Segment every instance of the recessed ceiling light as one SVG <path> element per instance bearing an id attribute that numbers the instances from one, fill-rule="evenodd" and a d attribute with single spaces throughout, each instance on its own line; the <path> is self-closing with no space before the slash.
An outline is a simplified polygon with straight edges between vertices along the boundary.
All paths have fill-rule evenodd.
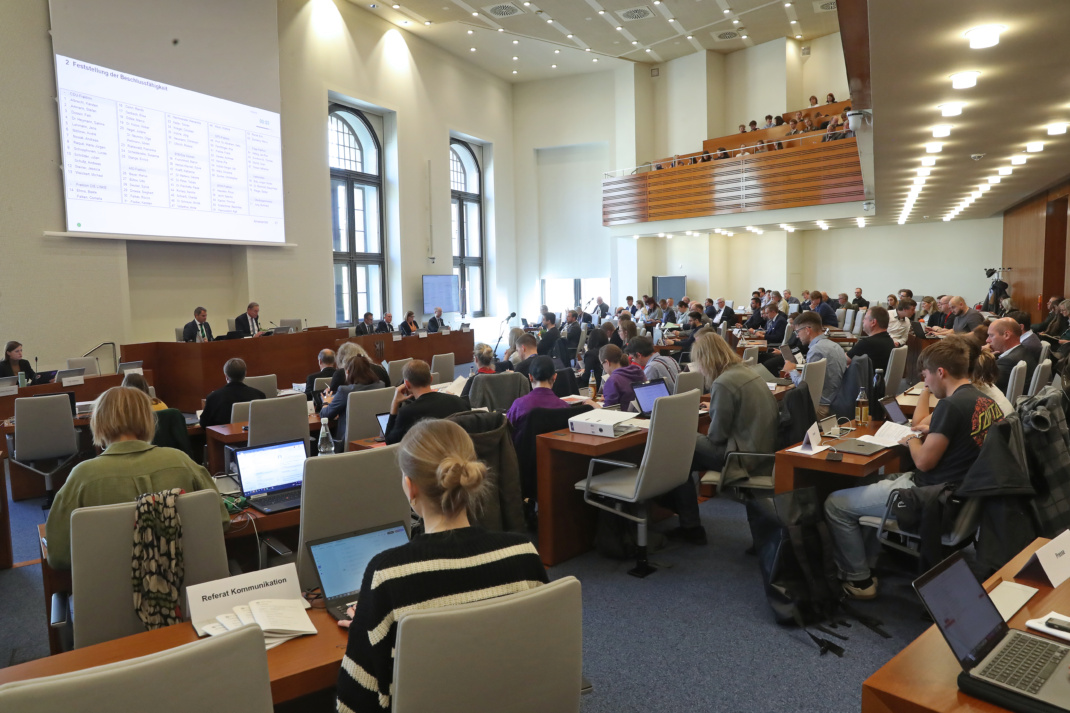
<path id="1" fill-rule="evenodd" d="M 977 82 L 977 78 L 981 73 L 974 71 L 968 71 L 950 75 L 950 79 L 952 80 L 952 87 L 955 89 L 962 89 L 974 87 Z"/>
<path id="2" fill-rule="evenodd" d="M 555 54 L 559 54 L 560 52 L 560 50 L 559 49 L 555 49 L 554 52 Z"/>
<path id="3" fill-rule="evenodd" d="M 997 184 L 1001 182 L 1001 177 L 997 175 L 998 176 L 991 176 L 987 179 L 990 185 L 991 184 Z"/>
<path id="4" fill-rule="evenodd" d="M 941 138 L 950 136 L 952 125 L 948 124 L 940 124 L 932 127 L 932 136 L 935 138 Z"/>
<path id="5" fill-rule="evenodd" d="M 526 8 L 526 6 L 530 6 L 530 2 L 529 1 L 525 1 L 523 4 Z"/>
<path id="6" fill-rule="evenodd" d="M 593 58 L 592 62 L 597 62 L 599 61 L 598 58 Z"/>
<path id="7" fill-rule="evenodd" d="M 686 39 L 690 40 L 694 38 L 693 37 L 692 35 L 688 35 L 687 34 Z"/>
<path id="8" fill-rule="evenodd" d="M 786 2 L 784 5 L 784 7 L 791 7 L 792 5 L 792 3 L 790 2 Z"/>
<path id="9" fill-rule="evenodd" d="M 504 28 L 498 28 L 497 31 L 500 32 L 504 32 Z"/>
<path id="10" fill-rule="evenodd" d="M 1003 167 L 998 170 L 999 175 L 1003 176 L 1007 176 L 1013 174 L 1013 169 L 1009 167 Z"/>
<path id="11" fill-rule="evenodd" d="M 985 25 L 973 28 L 965 32 L 964 35 L 969 41 L 970 48 L 979 49 L 995 46 L 999 41 L 1000 33 L 1006 30 L 1006 27 L 1002 25 Z"/>
<path id="12" fill-rule="evenodd" d="M 935 166 L 936 158 L 931 156 L 926 156 L 921 159 L 921 165 L 929 167 Z"/>
<path id="13" fill-rule="evenodd" d="M 927 153 L 938 153 L 942 151 L 942 142 L 930 142 L 925 145 Z"/>
<path id="14" fill-rule="evenodd" d="M 551 68 L 557 68 L 557 65 L 552 63 Z"/>
<path id="15" fill-rule="evenodd" d="M 668 18 L 668 21 L 671 22 L 676 22 L 676 19 L 674 18 Z"/>
<path id="16" fill-rule="evenodd" d="M 921 186 L 925 185 L 927 179 L 923 176 L 918 176 L 913 179 L 914 186 Z"/>
<path id="17" fill-rule="evenodd" d="M 645 52 L 650 53 L 652 50 L 649 48 L 648 47 L 645 51 Z"/>
<path id="18" fill-rule="evenodd" d="M 742 37 L 740 38 L 744 39 L 748 39 L 748 35 L 744 34 L 740 36 Z"/>
<path id="19" fill-rule="evenodd" d="M 546 20 L 547 24 L 552 24 L 553 22 L 553 20 L 551 19 Z"/>
<path id="20" fill-rule="evenodd" d="M 519 60 L 518 59 L 518 56 L 514 56 L 511 58 L 515 61 Z"/>
<path id="21" fill-rule="evenodd" d="M 1055 123 L 1048 125 L 1047 130 L 1048 135 L 1061 135 L 1067 132 L 1067 123 Z"/>
<path id="22" fill-rule="evenodd" d="M 398 4 L 394 4 L 391 6 L 395 9 L 399 9 L 400 7 L 400 5 Z"/>
<path id="23" fill-rule="evenodd" d="M 571 34 L 567 34 L 566 37 L 571 39 L 574 36 Z"/>
<path id="24" fill-rule="evenodd" d="M 471 48 L 470 49 L 471 52 L 475 52 L 476 50 L 477 49 L 473 47 Z"/>
<path id="25" fill-rule="evenodd" d="M 864 228 L 866 224 L 865 219 L 864 217 L 858 217 L 856 220 L 857 224 L 859 228 Z"/>
<path id="26" fill-rule="evenodd" d="M 931 169 L 925 167 L 917 169 L 917 176 L 927 176 L 931 175 Z"/>
<path id="27" fill-rule="evenodd" d="M 726 15 L 731 13 L 731 10 L 729 9 L 724 9 L 723 12 L 723 14 L 727 14 Z"/>
<path id="28" fill-rule="evenodd" d="M 519 43 L 519 40 L 514 39 L 511 43 L 515 45 Z"/>
<path id="29" fill-rule="evenodd" d="M 479 13 L 477 12 L 473 12 L 472 15 L 474 17 L 478 17 L 479 15 Z"/>
<path id="30" fill-rule="evenodd" d="M 739 24 L 740 21 L 737 19 L 733 19 L 733 24 Z"/>
<path id="31" fill-rule="evenodd" d="M 517 70 L 513 70 L 512 73 L 513 74 L 517 74 L 518 72 Z"/>
<path id="32" fill-rule="evenodd" d="M 589 52 L 592 50 L 589 48 L 585 48 L 586 53 L 587 52 Z"/>
<path id="33" fill-rule="evenodd" d="M 802 35 L 796 35 L 795 38 L 798 39 L 802 39 Z"/>
<path id="34" fill-rule="evenodd" d="M 637 45 L 638 43 L 639 42 L 634 40 L 630 43 L 633 45 Z"/>
<path id="35" fill-rule="evenodd" d="M 1031 153 L 1043 151 L 1044 146 L 1044 142 L 1029 142 L 1026 146 L 1026 150 Z"/>
<path id="36" fill-rule="evenodd" d="M 988 191 L 991 190 L 991 184 L 985 183 L 986 184 L 981 184 L 978 186 L 978 190 L 983 193 Z"/>
<path id="37" fill-rule="evenodd" d="M 600 10 L 599 9 L 598 14 L 603 15 L 605 14 L 605 12 L 604 10 Z"/>
<path id="38" fill-rule="evenodd" d="M 942 116 L 948 117 L 951 116 L 956 116 L 961 114 L 964 103 L 960 102 L 951 102 L 937 106 L 941 111 Z"/>
<path id="39" fill-rule="evenodd" d="M 472 30 L 467 30 L 467 34 L 470 35 L 471 35 L 475 32 Z"/>
<path id="40" fill-rule="evenodd" d="M 424 24 L 426 26 L 430 26 L 432 24 L 431 21 L 425 21 Z"/>
<path id="41" fill-rule="evenodd" d="M 797 22 L 796 20 L 792 20 L 788 23 L 793 25 L 796 24 L 797 24 Z"/>
<path id="42" fill-rule="evenodd" d="M 1027 157 L 1023 155 L 1019 155 L 1012 157 L 1010 161 L 1012 165 L 1024 165 L 1027 161 Z"/>
<path id="43" fill-rule="evenodd" d="M 615 29 L 618 31 L 622 31 L 624 29 L 620 26 L 617 26 Z"/>

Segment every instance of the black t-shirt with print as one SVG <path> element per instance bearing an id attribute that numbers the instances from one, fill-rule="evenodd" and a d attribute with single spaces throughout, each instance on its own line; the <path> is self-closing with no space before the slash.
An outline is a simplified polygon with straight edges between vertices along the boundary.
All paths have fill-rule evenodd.
<path id="1" fill-rule="evenodd" d="M 961 482 L 979 454 L 985 436 L 989 427 L 1003 418 L 1004 414 L 994 400 L 984 394 L 971 384 L 959 386 L 953 394 L 939 401 L 933 413 L 930 425 L 930 433 L 938 433 L 948 438 L 949 444 L 937 466 L 928 472 L 917 471 L 914 480 L 916 485 L 929 485 L 949 482 L 954 483 Z"/>

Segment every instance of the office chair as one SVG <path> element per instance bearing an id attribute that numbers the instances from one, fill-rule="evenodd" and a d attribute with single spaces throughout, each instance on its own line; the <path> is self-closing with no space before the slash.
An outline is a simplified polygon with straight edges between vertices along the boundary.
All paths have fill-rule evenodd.
<path id="1" fill-rule="evenodd" d="M 1023 395 L 1025 386 L 1025 377 L 1026 365 L 1024 361 L 1020 361 L 1012 368 L 1008 383 L 1008 385 L 1005 393 L 1012 406 L 1016 406 L 1017 399 Z"/>
<path id="2" fill-rule="evenodd" d="M 388 375 L 391 383 L 387 386 L 399 386 L 404 382 L 403 371 L 406 364 L 413 360 L 410 358 L 388 362 L 387 367 Z"/>
<path id="3" fill-rule="evenodd" d="M 813 362 L 809 362 L 804 365 L 801 375 L 801 381 L 805 381 L 808 386 L 815 411 L 819 409 L 825 378 L 827 363 L 825 359 L 820 359 Z"/>
<path id="4" fill-rule="evenodd" d="M 451 352 L 449 353 L 433 355 L 430 368 L 432 372 L 437 372 L 442 380 L 453 381 L 455 373 L 455 355 Z"/>
<path id="5" fill-rule="evenodd" d="M 908 349 L 907 344 L 893 349 L 890 355 L 885 377 L 886 387 L 886 394 L 890 396 L 897 396 L 903 391 L 902 384 L 907 358 L 907 353 Z"/>
<path id="6" fill-rule="evenodd" d="M 54 496 L 53 478 L 76 461 L 79 454 L 77 435 L 74 426 L 69 397 L 64 393 L 56 395 L 15 399 L 15 428 L 12 447 L 9 451 L 11 461 L 43 477 L 47 497 L 42 509 L 50 509 Z M 56 460 L 55 466 L 48 470 L 38 469 L 37 462 Z"/>
<path id="7" fill-rule="evenodd" d="M 344 427 L 340 424 L 336 433 L 342 434 L 342 443 L 336 442 L 336 452 L 350 450 L 351 441 L 378 436 L 380 428 L 375 415 L 389 412 L 395 391 L 391 387 L 349 392 Z"/>
<path id="8" fill-rule="evenodd" d="M 266 398 L 271 399 L 278 396 L 277 377 L 275 374 L 260 376 L 247 376 L 244 380 L 245 384 L 262 392 Z"/>
<path id="9" fill-rule="evenodd" d="M 175 330 L 176 342 L 184 342 L 183 335 L 184 327 L 176 327 Z"/>
<path id="10" fill-rule="evenodd" d="M 99 360 L 94 357 L 80 357 L 76 358 L 70 358 L 66 360 L 67 365 L 67 369 L 85 368 L 84 376 L 95 376 L 100 375 Z"/>
<path id="11" fill-rule="evenodd" d="M 257 446 L 303 439 L 305 443 L 306 456 L 309 452 L 310 431 L 306 397 L 302 394 L 294 394 L 288 396 L 256 400 L 249 403 L 248 446 Z"/>
<path id="12" fill-rule="evenodd" d="M 681 371 L 677 376 L 674 395 L 682 394 L 692 390 L 698 390 L 701 395 L 705 391 L 705 381 L 703 375 L 697 371 Z"/>
<path id="13" fill-rule="evenodd" d="M 284 328 L 289 327 L 292 332 L 300 332 L 303 328 L 303 324 L 301 319 L 279 319 L 279 326 Z"/>
<path id="14" fill-rule="evenodd" d="M 1047 386 L 1051 379 L 1052 364 L 1050 359 L 1045 359 L 1035 370 L 1033 376 L 1027 395 L 1031 397 Z"/>

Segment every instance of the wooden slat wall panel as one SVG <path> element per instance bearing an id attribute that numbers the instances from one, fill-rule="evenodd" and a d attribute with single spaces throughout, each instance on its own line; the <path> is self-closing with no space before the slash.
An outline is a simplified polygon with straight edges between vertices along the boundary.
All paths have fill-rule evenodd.
<path id="1" fill-rule="evenodd" d="M 864 199 L 864 189 L 855 139 L 849 139 L 726 160 L 710 162 L 603 180 L 603 226 L 644 222 L 856 201 Z"/>

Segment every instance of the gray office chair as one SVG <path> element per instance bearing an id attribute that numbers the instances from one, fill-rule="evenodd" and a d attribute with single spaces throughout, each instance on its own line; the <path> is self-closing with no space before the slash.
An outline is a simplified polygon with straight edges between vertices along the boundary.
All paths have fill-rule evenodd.
<path id="1" fill-rule="evenodd" d="M 903 390 L 902 383 L 906 365 L 908 347 L 904 344 L 903 346 L 895 348 L 891 352 L 885 376 L 886 390 L 886 394 L 890 396 L 898 396 Z M 873 368 L 879 368 L 878 364 Z"/>
<path id="2" fill-rule="evenodd" d="M 279 326 L 284 328 L 289 327 L 292 332 L 301 332 L 303 327 L 301 319 L 279 319 Z"/>
<path id="3" fill-rule="evenodd" d="M 52 627 L 66 629 L 68 618 L 73 625 L 74 647 L 81 648 L 146 631 L 134 608 L 131 575 L 131 555 L 133 526 L 136 519 L 136 502 L 75 509 L 71 516 L 71 594 L 55 593 L 52 602 Z M 180 495 L 177 501 L 177 511 L 182 524 L 184 563 L 183 597 L 188 586 L 228 577 L 229 573 L 221 519 L 220 496 L 214 489 Z M 184 605 L 183 610 L 188 617 L 189 607 Z"/>
<path id="4" fill-rule="evenodd" d="M 352 441 L 379 436 L 379 425 L 375 415 L 389 412 L 395 392 L 394 388 L 386 388 L 349 392 L 346 413 L 346 421 L 343 437 L 344 450 L 349 450 Z"/>
<path id="5" fill-rule="evenodd" d="M 900 497 L 901 491 L 897 490 L 889 493 L 885 511 L 881 516 L 863 516 L 859 518 L 859 525 L 877 530 L 877 539 L 881 545 L 921 558 L 921 534 L 909 532 L 901 528 L 895 517 L 895 509 Z M 941 535 L 941 542 L 945 547 L 957 549 L 966 545 L 971 541 L 979 526 L 981 511 L 981 498 L 966 498 L 957 516 L 950 532 Z"/>
<path id="6" fill-rule="evenodd" d="M 76 358 L 70 358 L 66 360 L 67 365 L 67 369 L 85 368 L 84 376 L 95 376 L 100 375 L 99 360 L 95 357 L 80 357 Z"/>
<path id="7" fill-rule="evenodd" d="M 858 312 L 857 310 L 847 309 L 845 313 L 845 318 L 841 329 L 846 332 L 851 332 Z"/>
<path id="8" fill-rule="evenodd" d="M 330 384 L 332 380 L 330 377 L 323 377 L 314 379 L 313 392 L 321 392 L 327 388 Z"/>
<path id="9" fill-rule="evenodd" d="M 1024 361 L 1020 361 L 1013 367 L 1008 381 L 1008 385 L 1005 393 L 1012 406 L 1016 406 L 1017 399 L 1023 395 L 1025 386 L 1025 377 L 1026 365 Z"/>
<path id="10" fill-rule="evenodd" d="M 356 333 L 356 327 L 349 327 L 348 330 L 348 335 L 349 337 L 353 337 L 357 336 Z"/>
<path id="11" fill-rule="evenodd" d="M 269 400 L 278 396 L 277 376 L 274 374 L 259 376 L 245 376 L 244 383 L 248 386 L 260 390 Z"/>
<path id="12" fill-rule="evenodd" d="M 53 478 L 76 461 L 79 452 L 77 435 L 74 426 L 69 399 L 65 392 L 57 395 L 15 399 L 15 430 L 9 450 L 10 460 L 43 477 L 47 498 L 42 509 L 49 509 L 54 499 Z M 53 460 L 57 463 L 48 470 L 42 470 L 36 465 L 40 462 Z"/>
<path id="13" fill-rule="evenodd" d="M 1036 395 L 1039 391 L 1047 386 L 1051 380 L 1052 364 L 1050 359 L 1046 359 L 1035 369 L 1030 386 L 1027 393 L 1029 397 Z"/>
<path id="14" fill-rule="evenodd" d="M 810 391 L 813 404 L 815 411 L 819 408 L 824 385 L 827 363 L 825 359 L 820 359 L 813 362 L 809 362 L 804 365 L 801 375 L 801 380 L 806 382 Z"/>
<path id="15" fill-rule="evenodd" d="M 241 423 L 249 421 L 250 405 L 253 402 L 239 402 L 232 405 L 230 420 L 230 423 Z"/>
<path id="16" fill-rule="evenodd" d="M 728 328 L 729 326 L 727 322 L 721 322 L 719 329 L 719 333 L 723 340 L 725 339 L 727 334 Z"/>
<path id="17" fill-rule="evenodd" d="M 649 434 L 641 463 L 637 466 L 626 462 L 596 458 L 591 460 L 586 480 L 578 482 L 575 487 L 584 492 L 584 500 L 589 504 L 637 523 L 637 564 L 628 574 L 643 578 L 655 570 L 647 560 L 648 501 L 688 482 L 697 429 L 700 393 L 693 390 L 679 395 L 661 397 L 655 401 L 649 428 Z M 614 506 L 614 500 L 617 505 L 627 503 L 636 505 L 634 515 Z M 594 470 L 597 465 L 614 466 L 608 471 L 594 476 Z"/>
<path id="18" fill-rule="evenodd" d="M 184 327 L 175 327 L 176 342 L 184 342 L 183 335 Z"/>
<path id="19" fill-rule="evenodd" d="M 852 334 L 857 337 L 862 335 L 864 316 L 864 311 L 860 309 L 859 311 L 852 330 Z"/>
<path id="20" fill-rule="evenodd" d="M 430 367 L 432 372 L 438 373 L 441 380 L 453 381 L 455 372 L 455 354 L 451 353 L 433 355 Z"/>
<path id="21" fill-rule="evenodd" d="M 1050 357 L 1051 343 L 1042 340 L 1038 361 L 1038 365 L 1042 363 Z"/>
<path id="22" fill-rule="evenodd" d="M 305 443 L 306 455 L 308 454 L 310 434 L 307 400 L 303 393 L 282 397 L 256 400 L 249 403 L 248 447 L 303 439 Z"/>
<path id="23" fill-rule="evenodd" d="M 742 355 L 742 358 L 745 362 L 749 359 L 753 359 L 755 363 L 756 363 L 759 352 L 759 347 L 755 346 L 745 348 Z"/>
<path id="24" fill-rule="evenodd" d="M 237 331 L 236 328 L 236 318 L 227 318 L 228 330 L 229 332 L 233 332 Z"/>
<path id="25" fill-rule="evenodd" d="M 319 580 L 306 546 L 307 542 L 400 521 L 404 523 L 407 530 L 411 528 L 411 510 L 401 485 L 401 474 L 397 461 L 397 451 L 400 446 L 396 445 L 309 459 L 305 461 L 301 498 L 299 537 L 296 564 L 302 589 L 319 586 Z"/>
<path id="26" fill-rule="evenodd" d="M 697 371 L 682 371 L 678 374 L 675 387 L 674 394 L 682 394 L 692 390 L 698 390 L 701 395 L 705 388 L 705 381 L 703 375 Z"/>
<path id="27" fill-rule="evenodd" d="M 751 356 L 742 360 L 742 363 L 748 366 L 752 366 L 752 367 L 757 365 L 757 361 L 756 357 Z"/>
<path id="28" fill-rule="evenodd" d="M 576 350 L 573 356 L 577 362 L 579 361 L 586 343 L 589 331 L 589 325 L 586 323 L 581 323 L 581 333 Z M 641 327 L 640 328 L 645 334 L 645 330 Z"/>
<path id="29" fill-rule="evenodd" d="M 839 308 L 835 310 L 838 327 L 840 329 L 844 329 L 846 318 L 846 314 L 848 310 L 844 308 Z"/>
<path id="30" fill-rule="evenodd" d="M 578 713 L 582 679 L 582 603 L 580 582 L 571 576 L 525 591 L 461 605 L 418 610 L 403 614 L 398 621 L 394 665 L 392 713 L 466 713 L 474 709 L 515 713 Z"/>
<path id="31" fill-rule="evenodd" d="M 81 713 L 107 713 L 150 709 L 155 713 L 272 713 L 273 707 L 269 672 L 263 634 L 259 627 L 250 625 L 240 629 L 148 655 L 63 674 L 14 682 L 0 686 L 0 710 L 28 713 L 54 713 L 58 711 L 77 711 Z M 235 681 L 241 681 L 240 694 L 235 693 Z M 151 691 L 151 706 L 146 704 L 146 693 Z M 127 576 L 129 580 L 129 558 L 127 554 Z"/>
<path id="32" fill-rule="evenodd" d="M 403 370 L 406 364 L 413 360 L 410 358 L 388 362 L 387 367 L 388 375 L 391 382 L 388 386 L 398 386 L 402 384 L 403 380 Z"/>

